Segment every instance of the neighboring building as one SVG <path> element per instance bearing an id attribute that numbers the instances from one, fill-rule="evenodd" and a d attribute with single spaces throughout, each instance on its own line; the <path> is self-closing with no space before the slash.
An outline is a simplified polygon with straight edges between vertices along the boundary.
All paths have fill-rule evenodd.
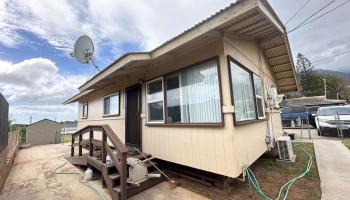
<path id="1" fill-rule="evenodd" d="M 69 134 L 68 135 L 75 133 L 77 130 L 77 122 L 75 121 L 66 121 L 61 123 L 62 126 L 61 130 L 61 134 L 67 135 L 65 134 Z"/>
<path id="2" fill-rule="evenodd" d="M 297 91 L 297 86 L 293 62 L 285 27 L 266 0 L 240 0 L 149 52 L 128 53 L 115 61 L 80 87 L 80 93 L 65 102 L 65 104 L 79 102 L 78 129 L 91 125 L 108 124 L 122 141 L 127 145 L 135 146 L 159 159 L 231 177 L 238 177 L 242 172 L 243 167 L 250 165 L 273 145 L 264 143 L 267 136 L 275 140 L 283 134 L 279 109 L 274 109 L 270 112 L 267 96 L 290 91 Z"/>
<path id="3" fill-rule="evenodd" d="M 62 127 L 60 123 L 48 119 L 44 119 L 29 125 L 26 129 L 26 143 L 31 145 L 33 146 L 37 145 L 54 144 L 59 143 L 61 139 L 61 127 Z"/>
<path id="4" fill-rule="evenodd" d="M 304 97 L 287 99 L 283 99 L 281 103 L 280 104 L 281 107 L 301 107 L 305 106 L 308 107 L 309 111 L 316 113 L 319 107 L 331 106 L 335 106 L 346 105 L 347 103 L 347 101 L 346 100 L 326 99 L 325 96 L 313 96 L 311 97 Z"/>

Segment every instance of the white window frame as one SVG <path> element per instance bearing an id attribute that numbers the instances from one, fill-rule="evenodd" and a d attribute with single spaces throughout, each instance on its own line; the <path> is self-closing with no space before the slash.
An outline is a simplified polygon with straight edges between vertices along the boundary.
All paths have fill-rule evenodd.
<path id="1" fill-rule="evenodd" d="M 120 114 L 120 93 L 118 90 L 117 92 L 107 95 L 103 97 L 103 117 L 114 116 L 119 116 Z M 105 99 L 109 97 L 109 98 L 113 96 L 117 96 L 118 98 L 118 103 L 117 108 L 118 106 L 118 111 L 117 113 L 113 113 L 107 114 L 105 112 Z"/>
<path id="2" fill-rule="evenodd" d="M 89 118 L 88 117 L 88 110 L 89 110 L 88 107 L 88 102 L 84 102 L 86 103 L 82 103 L 82 117 L 80 118 L 85 119 Z M 84 114 L 84 109 L 85 105 L 87 107 L 86 110 L 87 112 L 85 113 Z M 84 115 L 85 114 L 87 115 Z"/>
<path id="3" fill-rule="evenodd" d="M 256 105 L 257 115 L 258 119 L 264 119 L 266 118 L 265 109 L 264 93 L 263 80 L 262 78 L 257 75 L 253 73 L 253 80 L 254 89 Z M 255 78 L 254 80 L 254 78 L 256 77 L 260 80 L 261 88 L 261 92 L 262 96 L 256 94 Z M 258 98 L 261 99 L 263 105 L 262 106 L 263 111 L 263 115 L 261 118 L 259 115 L 258 106 L 258 102 L 257 100 Z"/>
<path id="4" fill-rule="evenodd" d="M 145 94 L 146 107 L 147 123 L 150 124 L 164 124 L 165 122 L 165 106 L 164 89 L 164 78 L 163 76 L 149 81 L 145 83 L 146 88 L 146 96 Z M 162 82 L 162 93 L 163 111 L 163 120 L 150 120 L 149 114 L 149 103 L 154 103 L 152 102 L 148 102 L 148 85 L 151 83 L 159 81 L 160 79 Z M 160 102 L 158 101 L 153 101 L 156 102 Z"/>

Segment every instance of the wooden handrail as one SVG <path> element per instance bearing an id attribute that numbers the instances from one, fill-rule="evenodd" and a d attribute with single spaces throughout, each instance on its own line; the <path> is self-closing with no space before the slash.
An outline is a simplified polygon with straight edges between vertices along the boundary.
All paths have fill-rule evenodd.
<path id="1" fill-rule="evenodd" d="M 102 132 L 102 162 L 106 164 L 106 157 L 108 153 L 113 163 L 116 167 L 120 175 L 120 196 L 122 200 L 125 200 L 127 196 L 126 192 L 127 190 L 127 149 L 119 138 L 110 127 L 109 125 L 101 125 L 99 126 L 95 125 L 92 126 L 87 126 L 79 130 L 72 135 L 71 155 L 73 158 L 74 154 L 75 138 L 79 136 L 79 156 L 82 156 L 82 146 L 88 143 L 89 145 L 89 156 L 93 156 L 93 148 L 94 142 L 96 145 L 96 139 L 94 139 L 94 131 L 98 131 Z M 107 137 L 110 140 L 117 152 L 115 155 L 112 150 L 107 141 Z M 84 133 L 89 133 L 89 140 L 82 140 Z"/>
<path id="2" fill-rule="evenodd" d="M 110 127 L 109 125 L 103 125 L 102 127 L 105 132 L 105 134 L 106 134 L 108 138 L 117 150 L 118 152 L 124 155 L 125 154 L 127 154 L 127 148 L 125 146 L 118 137 L 113 131 Z"/>
<path id="3" fill-rule="evenodd" d="M 115 165 L 117 167 L 118 171 L 119 171 L 123 170 L 121 168 L 121 163 L 120 161 L 114 153 L 113 155 L 113 152 L 111 148 L 107 145 L 106 144 L 105 149 L 107 153 L 110 157 L 112 161 Z"/>
<path id="4" fill-rule="evenodd" d="M 102 131 L 103 127 L 102 126 L 92 125 L 88 125 L 90 126 L 85 126 L 85 127 L 79 130 L 72 134 L 72 137 L 76 138 L 77 137 L 80 135 L 82 135 L 86 133 L 90 132 L 90 130 L 95 131 Z M 107 126 L 109 125 L 104 125 Z"/>

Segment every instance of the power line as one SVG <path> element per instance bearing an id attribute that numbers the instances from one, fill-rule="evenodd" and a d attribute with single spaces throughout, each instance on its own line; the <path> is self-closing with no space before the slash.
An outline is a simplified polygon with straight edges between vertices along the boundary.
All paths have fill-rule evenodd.
<path id="1" fill-rule="evenodd" d="M 320 18 L 332 12 L 340 7 L 341 7 L 350 2 L 350 0 L 346 1 L 332 9 L 315 18 L 308 22 L 303 24 L 304 25 L 299 26 L 299 28 L 300 28 Z"/>
<path id="2" fill-rule="evenodd" d="M 320 9 L 318 10 L 310 16 L 300 23 L 294 28 L 290 31 L 287 33 L 290 33 L 296 30 L 297 29 L 306 22 L 314 16 L 316 15 L 323 10 L 329 6 L 337 0 L 333 0 L 327 4 Z"/>
<path id="3" fill-rule="evenodd" d="M 343 52 L 329 57 L 325 58 L 312 62 L 312 64 L 324 61 L 328 60 L 332 58 L 340 56 L 345 54 L 350 53 L 350 50 Z"/>
<path id="4" fill-rule="evenodd" d="M 297 16 L 297 13 L 298 15 L 300 11 L 306 7 L 306 5 L 312 0 L 308 0 L 294 15 L 290 18 L 289 18 L 285 24 L 286 25 L 293 19 Z"/>

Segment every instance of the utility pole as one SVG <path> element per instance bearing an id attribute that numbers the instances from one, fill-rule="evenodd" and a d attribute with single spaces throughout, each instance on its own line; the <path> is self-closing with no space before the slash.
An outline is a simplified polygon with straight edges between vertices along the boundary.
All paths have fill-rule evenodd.
<path id="1" fill-rule="evenodd" d="M 326 86 L 326 79 L 323 79 L 324 83 L 324 93 L 325 99 L 327 99 L 327 95 Z"/>

